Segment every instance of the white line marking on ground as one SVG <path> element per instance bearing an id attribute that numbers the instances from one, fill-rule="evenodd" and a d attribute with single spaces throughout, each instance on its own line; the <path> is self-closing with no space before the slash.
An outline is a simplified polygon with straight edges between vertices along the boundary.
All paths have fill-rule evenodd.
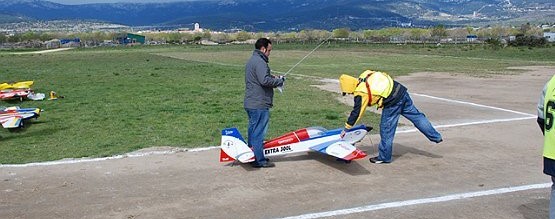
<path id="1" fill-rule="evenodd" d="M 81 163 L 90 162 L 110 160 L 119 159 L 130 157 L 140 157 L 152 155 L 156 155 L 171 154 L 184 151 L 194 152 L 205 151 L 215 149 L 219 149 L 219 146 L 209 146 L 211 147 L 200 148 L 186 149 L 182 149 L 163 151 L 159 151 L 143 153 L 132 152 L 127 154 L 122 155 L 118 155 L 110 157 L 96 158 L 86 158 L 63 160 L 44 162 L 21 164 L 0 164 L 0 168 L 3 167 L 22 167 L 43 166 L 47 166 L 65 164 Z M 529 117 L 502 119 L 489 120 L 472 122 L 456 124 L 433 126 L 436 128 L 447 128 L 463 126 L 485 124 L 501 122 L 505 122 L 522 120 L 529 119 L 534 119 L 537 117 L 534 115 L 505 109 L 467 102 L 437 97 L 421 94 L 416 94 L 412 93 L 415 95 L 451 102 L 470 105 L 482 107 L 504 111 L 529 116 Z M 407 133 L 416 132 L 418 129 L 410 129 L 406 130 L 396 131 L 396 133 Z"/>
<path id="2" fill-rule="evenodd" d="M 214 146 L 210 147 L 189 149 L 175 149 L 162 151 L 142 152 L 143 153 L 133 152 L 122 155 L 118 155 L 109 157 L 95 158 L 85 158 L 66 160 L 51 161 L 47 162 L 42 162 L 22 164 L 0 164 L 0 168 L 3 167 L 25 167 L 44 166 L 48 166 L 64 164 L 68 164 L 81 163 L 101 161 L 112 160 L 126 158 L 131 158 L 148 156 L 153 155 L 161 155 L 174 154 L 180 152 L 197 152 L 210 150 L 220 148 L 219 146 Z"/>
<path id="3" fill-rule="evenodd" d="M 516 111 L 507 109 L 479 104 L 468 102 L 456 100 L 449 99 L 443 98 L 427 95 L 415 93 L 410 93 L 417 96 L 426 97 L 433 99 L 441 100 L 449 102 L 464 104 L 469 105 L 486 108 L 504 111 L 527 116 L 537 116 L 535 115 Z"/>
<path id="4" fill-rule="evenodd" d="M 283 219 L 307 219 L 338 216 L 371 211 L 389 208 L 396 208 L 406 206 L 450 201 L 484 196 L 495 195 L 528 190 L 548 188 L 551 187 L 552 183 L 544 183 L 540 184 L 534 184 L 521 186 L 500 188 L 496 189 L 473 192 L 465 193 L 461 193 L 437 197 L 429 198 L 417 199 L 393 202 L 369 205 L 359 207 L 329 211 L 316 213 L 312 213 L 282 218 Z"/>
<path id="5" fill-rule="evenodd" d="M 507 122 L 523 120 L 532 119 L 536 119 L 536 116 L 531 116 L 529 117 L 514 118 L 506 119 L 500 119 L 488 120 L 472 122 L 463 123 L 446 125 L 437 125 L 433 127 L 435 128 L 447 128 L 465 126 L 474 125 L 487 124 L 492 123 Z M 411 129 L 399 131 L 396 131 L 396 133 L 409 133 L 418 131 L 415 127 Z"/>

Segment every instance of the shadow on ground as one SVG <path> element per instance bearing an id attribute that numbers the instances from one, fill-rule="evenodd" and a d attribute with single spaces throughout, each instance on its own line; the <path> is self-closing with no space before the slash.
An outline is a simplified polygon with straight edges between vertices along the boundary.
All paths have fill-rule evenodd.
<path id="1" fill-rule="evenodd" d="M 357 162 L 363 162 L 368 160 L 362 159 L 354 161 L 347 163 L 343 161 L 338 160 L 334 157 L 325 155 L 315 152 L 308 152 L 307 154 L 301 155 L 296 155 L 281 157 L 273 157 L 269 159 L 276 164 L 276 168 L 279 168 L 280 163 L 289 162 L 293 162 L 309 160 L 313 160 L 321 163 L 328 166 L 336 169 L 346 174 L 354 176 L 361 175 L 367 175 L 371 173 Z M 254 168 L 249 164 L 243 164 L 236 162 L 232 163 L 226 164 L 226 166 L 240 166 L 247 171 L 254 171 L 261 170 L 258 168 Z"/>
<path id="2" fill-rule="evenodd" d="M 549 200 L 547 199 L 535 199 L 530 203 L 524 204 L 518 207 L 519 212 L 523 215 L 523 218 L 528 219 L 540 219 L 549 218 L 549 214 L 548 210 L 549 206 Z"/>

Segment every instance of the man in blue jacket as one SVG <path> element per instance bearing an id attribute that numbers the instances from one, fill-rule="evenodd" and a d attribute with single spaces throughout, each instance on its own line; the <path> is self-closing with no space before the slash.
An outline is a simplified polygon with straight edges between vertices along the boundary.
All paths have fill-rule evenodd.
<path id="1" fill-rule="evenodd" d="M 266 159 L 263 152 L 263 143 L 268 127 L 270 115 L 269 109 L 273 106 L 273 97 L 274 93 L 273 89 L 282 86 L 286 78 L 282 76 L 278 77 L 271 75 L 269 66 L 268 65 L 270 53 L 272 49 L 272 45 L 270 40 L 266 38 L 261 38 L 256 41 L 253 54 L 245 66 L 245 88 L 244 107 L 247 113 L 249 121 L 248 126 L 248 146 L 253 148 L 255 157 L 255 161 L 251 163 L 254 168 L 265 168 L 274 167 L 275 164 Z"/>

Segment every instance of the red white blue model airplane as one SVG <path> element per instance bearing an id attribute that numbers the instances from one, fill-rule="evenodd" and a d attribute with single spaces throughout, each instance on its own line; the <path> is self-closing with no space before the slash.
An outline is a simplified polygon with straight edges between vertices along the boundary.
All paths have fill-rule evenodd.
<path id="1" fill-rule="evenodd" d="M 312 127 L 300 129 L 286 134 L 271 140 L 264 142 L 264 153 L 265 157 L 280 156 L 309 151 L 314 151 L 333 156 L 348 163 L 353 160 L 366 157 L 366 153 L 356 148 L 353 144 L 361 141 L 372 128 L 364 125 L 359 125 L 350 129 L 342 139 L 340 136 L 342 129 L 327 130 L 321 127 Z M 220 162 L 237 161 L 242 163 L 246 163 L 254 161 L 254 154 L 251 148 L 247 146 L 242 136 L 236 128 L 230 128 L 222 130 L 221 143 Z"/>
<path id="2" fill-rule="evenodd" d="M 2 110 L 0 110 L 0 122 L 4 128 L 12 129 L 16 128 L 20 128 L 24 126 L 24 121 L 33 118 L 38 118 L 41 110 L 38 108 L 25 108 L 13 107 L 9 107 Z"/>
<path id="3" fill-rule="evenodd" d="M 0 100 L 7 100 L 18 99 L 21 101 L 26 98 L 31 94 L 34 92 L 31 88 L 34 82 L 32 81 L 24 81 L 22 82 L 18 82 L 9 84 L 7 83 L 1 83 L 0 86 Z"/>

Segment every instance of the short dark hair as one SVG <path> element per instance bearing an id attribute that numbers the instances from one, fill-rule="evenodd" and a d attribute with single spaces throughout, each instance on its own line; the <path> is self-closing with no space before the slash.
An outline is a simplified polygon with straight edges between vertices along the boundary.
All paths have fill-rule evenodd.
<path id="1" fill-rule="evenodd" d="M 255 45 L 255 49 L 261 49 L 262 47 L 267 48 L 268 48 L 269 43 L 270 44 L 272 44 L 270 40 L 266 38 L 260 38 L 256 41 Z"/>

